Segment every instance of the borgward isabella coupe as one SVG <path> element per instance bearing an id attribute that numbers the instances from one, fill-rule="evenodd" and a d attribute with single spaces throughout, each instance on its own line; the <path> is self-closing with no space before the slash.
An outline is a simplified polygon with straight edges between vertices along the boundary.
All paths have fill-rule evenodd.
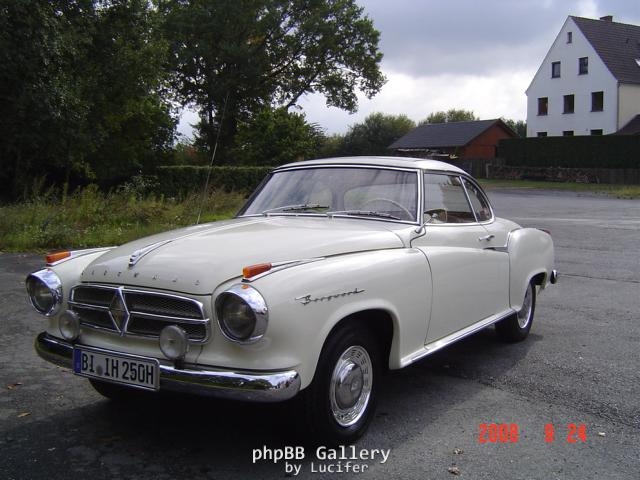
<path id="1" fill-rule="evenodd" d="M 131 242 L 119 247 L 60 252 L 48 256 L 46 267 L 27 276 L 26 284 L 31 303 L 46 319 L 45 331 L 38 336 L 34 347 L 42 358 L 87 378 L 98 392 L 114 400 L 123 400 L 139 390 L 192 392 L 245 401 L 274 402 L 297 398 L 309 433 L 328 442 L 346 444 L 363 434 L 374 415 L 379 377 L 385 369 L 400 369 L 492 324 L 505 341 L 523 341 L 532 326 L 537 292 L 557 280 L 552 239 L 547 232 L 496 217 L 485 193 L 474 179 L 457 167 L 439 161 L 401 158 L 356 157 L 306 161 L 278 167 L 267 177 L 234 219 L 184 228 Z"/>

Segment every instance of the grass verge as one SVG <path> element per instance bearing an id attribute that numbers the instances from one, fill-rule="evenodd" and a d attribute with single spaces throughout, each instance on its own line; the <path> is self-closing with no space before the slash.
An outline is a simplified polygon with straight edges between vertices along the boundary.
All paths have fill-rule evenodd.
<path id="1" fill-rule="evenodd" d="M 480 181 L 484 188 L 488 190 L 505 188 L 512 189 L 534 189 L 555 190 L 601 194 L 617 198 L 630 199 L 636 199 L 640 198 L 640 185 L 591 184 L 583 183 L 572 183 L 517 180 L 488 180 L 484 179 Z"/>
<path id="2" fill-rule="evenodd" d="M 90 186 L 69 196 L 57 197 L 50 192 L 41 194 L 27 202 L 0 207 L 0 251 L 22 252 L 29 251 L 41 252 L 65 248 L 74 249 L 122 244 L 141 237 L 195 223 L 201 204 L 202 212 L 201 223 L 231 218 L 244 202 L 244 194 L 214 191 L 202 202 L 200 195 L 191 195 L 180 201 L 152 195 L 143 196 L 122 191 L 106 194 L 102 193 L 94 186 Z M 613 185 L 543 182 L 511 180 L 480 180 L 485 189 L 540 189 L 598 193 L 620 198 L 640 199 L 640 185 Z"/>
<path id="3" fill-rule="evenodd" d="M 180 201 L 150 195 L 143 198 L 135 194 L 129 195 L 120 192 L 103 194 L 94 186 L 90 186 L 62 199 L 46 193 L 27 202 L 0 207 L 0 250 L 17 252 L 32 251 L 40 252 L 61 248 L 84 248 L 97 246 L 118 245 L 137 238 L 195 223 L 201 203 L 201 195 L 192 195 Z M 244 201 L 244 195 L 240 193 L 229 193 L 215 191 L 205 199 L 202 210 L 201 223 L 233 217 Z"/>

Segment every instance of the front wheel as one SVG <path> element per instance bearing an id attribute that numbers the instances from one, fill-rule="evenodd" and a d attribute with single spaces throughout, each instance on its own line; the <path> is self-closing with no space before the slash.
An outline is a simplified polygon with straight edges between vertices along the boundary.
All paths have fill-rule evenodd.
<path id="1" fill-rule="evenodd" d="M 524 340 L 527 336 L 531 328 L 535 311 L 536 293 L 535 285 L 531 282 L 528 286 L 523 301 L 522 308 L 518 312 L 507 318 L 495 324 L 497 335 L 503 340 L 509 342 L 516 342 Z"/>
<path id="2" fill-rule="evenodd" d="M 327 341 L 322 351 L 313 381 L 301 394 L 301 402 L 307 430 L 306 434 L 308 439 L 314 442 L 323 442 L 327 444 L 346 444 L 353 443 L 365 432 L 374 416 L 377 399 L 376 391 L 380 372 L 378 343 L 370 331 L 362 327 L 354 325 L 348 325 L 335 331 Z"/>

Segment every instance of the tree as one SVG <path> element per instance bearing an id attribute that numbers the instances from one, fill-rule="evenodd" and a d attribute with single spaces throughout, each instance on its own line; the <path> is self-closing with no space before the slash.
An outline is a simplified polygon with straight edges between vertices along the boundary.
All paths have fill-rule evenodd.
<path id="1" fill-rule="evenodd" d="M 506 119 L 502 118 L 505 124 L 509 127 L 521 137 L 525 139 L 527 135 L 526 130 L 526 122 L 522 120 L 517 120 L 517 121 L 510 119 Z"/>
<path id="2" fill-rule="evenodd" d="M 2 191 L 7 200 L 22 194 L 35 177 L 48 177 L 48 182 L 80 182 L 127 176 L 148 164 L 168 150 L 172 143 L 175 125 L 168 103 L 162 99 L 164 76 L 162 67 L 166 62 L 167 46 L 158 35 L 156 11 L 147 0 L 0 0 L 0 128 L 3 134 L 0 138 L 1 181 L 12 186 Z"/>
<path id="3" fill-rule="evenodd" d="M 451 109 L 446 112 L 442 111 L 433 112 L 424 120 L 419 123 L 419 125 L 439 123 L 444 123 L 466 121 L 475 121 L 480 119 L 475 116 L 474 112 L 462 109 Z"/>
<path id="4" fill-rule="evenodd" d="M 206 0 L 160 0 L 159 7 L 166 19 L 165 25 L 167 37 L 171 39 L 171 55 L 174 72 L 173 86 L 178 100 L 184 105 L 196 106 L 200 113 L 201 121 L 197 128 L 197 136 L 212 151 L 220 128 L 222 145 L 231 146 L 239 124 L 266 107 L 293 107 L 305 93 L 319 92 L 325 95 L 327 104 L 353 112 L 357 109 L 356 91 L 360 90 L 370 97 L 379 91 L 385 80 L 379 68 L 382 55 L 378 50 L 379 33 L 354 0 L 218 0 L 214 2 Z"/>
<path id="5" fill-rule="evenodd" d="M 317 125 L 307 123 L 303 114 L 289 112 L 284 108 L 272 109 L 266 108 L 251 118 L 250 122 L 239 126 L 237 137 L 237 146 L 233 151 L 234 160 L 238 163 L 258 165 L 280 165 L 286 163 L 315 157 L 324 135 Z"/>
<path id="6" fill-rule="evenodd" d="M 415 123 L 405 115 L 387 115 L 380 113 L 371 114 L 361 123 L 351 126 L 345 136 L 340 150 L 340 154 L 347 155 L 384 155 L 389 153 L 388 148 L 392 143 L 407 133 L 415 127 Z"/>
<path id="7" fill-rule="evenodd" d="M 92 102 L 87 121 L 97 148 L 87 159 L 96 178 L 115 180 L 128 177 L 141 169 L 150 167 L 169 152 L 173 143 L 176 121 L 171 115 L 171 107 L 166 99 L 167 75 L 164 69 L 167 61 L 168 45 L 160 34 L 158 15 L 147 0 L 111 0 L 101 2 L 102 8 L 97 9 L 97 19 L 91 43 L 86 52 L 89 71 L 86 96 Z"/>

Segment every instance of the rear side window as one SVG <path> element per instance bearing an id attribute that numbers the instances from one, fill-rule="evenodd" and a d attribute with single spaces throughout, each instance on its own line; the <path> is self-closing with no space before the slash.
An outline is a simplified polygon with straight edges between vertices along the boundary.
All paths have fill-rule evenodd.
<path id="1" fill-rule="evenodd" d="M 425 173 L 424 178 L 425 213 L 425 220 L 431 219 L 431 223 L 470 223 L 475 222 L 475 217 L 468 202 L 462 182 L 459 177 L 453 175 Z"/>
<path id="2" fill-rule="evenodd" d="M 463 179 L 464 184 L 467 190 L 472 207 L 478 221 L 481 222 L 490 220 L 492 216 L 490 207 L 487 199 L 483 192 L 475 185 L 467 180 Z"/>

